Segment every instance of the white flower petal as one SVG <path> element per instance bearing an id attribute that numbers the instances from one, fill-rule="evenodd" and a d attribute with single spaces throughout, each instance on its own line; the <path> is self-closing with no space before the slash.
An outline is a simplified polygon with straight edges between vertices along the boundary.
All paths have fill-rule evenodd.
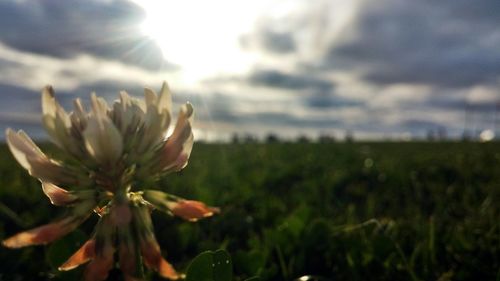
<path id="1" fill-rule="evenodd" d="M 83 156 L 83 150 L 84 150 L 81 146 L 83 138 L 82 133 L 86 127 L 87 123 L 88 115 L 82 105 L 81 100 L 78 98 L 73 101 L 74 107 L 74 111 L 70 114 L 71 126 L 70 132 L 77 141 L 73 146 L 75 147 L 75 150 L 79 151 L 80 157 Z"/>
<path id="2" fill-rule="evenodd" d="M 167 83 L 168 82 L 163 82 L 162 88 L 158 100 L 157 106 L 160 113 L 164 111 L 171 112 L 172 104 L 172 99 L 171 92 Z"/>
<path id="3" fill-rule="evenodd" d="M 13 155 L 23 168 L 24 168 L 33 176 L 45 181 L 56 183 L 74 184 L 75 180 L 74 176 L 68 171 L 57 163 L 49 159 L 34 143 L 23 131 L 15 132 L 10 129 L 6 129 L 6 135 L 7 143 Z"/>
<path id="4" fill-rule="evenodd" d="M 83 106 L 80 98 L 76 98 L 73 103 L 74 107 L 74 114 L 80 119 L 86 119 L 87 115 L 87 114 Z"/>
<path id="5" fill-rule="evenodd" d="M 143 124 L 144 120 L 144 114 L 143 105 L 139 104 L 136 100 L 130 97 L 125 91 L 120 91 L 120 100 L 114 104 L 113 115 L 114 120 L 115 124 L 120 130 L 125 141 L 130 141 L 133 136 Z"/>
<path id="6" fill-rule="evenodd" d="M 71 117 L 73 124 L 73 125 L 78 124 L 79 128 L 79 129 L 83 129 L 86 125 L 87 121 L 88 118 L 87 113 L 84 108 L 80 99 L 78 98 L 76 99 L 75 99 L 73 103 L 74 107 L 74 111 L 72 112 Z"/>
<path id="7" fill-rule="evenodd" d="M 160 111 L 158 107 L 158 99 L 155 92 L 151 89 L 145 88 L 144 90 L 145 98 L 147 109 L 144 119 L 144 132 L 142 136 L 140 136 L 141 140 L 137 150 L 141 153 L 149 149 L 156 144 L 162 140 L 167 129 L 170 118 L 169 112 L 165 110 Z"/>
<path id="8" fill-rule="evenodd" d="M 152 89 L 146 88 L 144 90 L 145 101 L 147 110 L 149 110 L 149 107 L 153 105 L 156 107 L 158 98 L 156 94 Z"/>
<path id="9" fill-rule="evenodd" d="M 56 117 L 54 121 L 55 127 L 55 132 L 58 143 L 60 143 L 60 147 L 67 150 L 72 150 L 73 146 L 72 140 L 70 135 L 71 121 L 69 116 L 65 110 L 58 104 L 55 105 L 57 106 L 56 113 Z"/>
<path id="10" fill-rule="evenodd" d="M 138 150 L 142 152 L 148 149 L 152 144 L 156 142 L 160 139 L 162 134 L 161 127 L 163 122 L 162 115 L 158 114 L 155 108 L 150 108 L 156 106 L 151 106 L 148 110 L 145 116 L 144 125 L 144 132 L 142 136 L 138 136 L 141 138 Z"/>
<path id="11" fill-rule="evenodd" d="M 59 147 L 73 154 L 78 153 L 78 149 L 74 147 L 73 140 L 70 132 L 72 124 L 70 117 L 61 105 L 55 100 L 53 88 L 50 86 L 46 86 L 42 92 L 42 122 L 52 141 L 54 143 Z"/>
<path id="12" fill-rule="evenodd" d="M 15 158 L 21 165 L 24 168 L 29 171 L 31 168 L 31 164 L 29 159 L 38 159 L 46 157 L 35 144 L 20 130 L 17 134 L 12 130 L 9 127 L 6 131 L 6 137 L 7 143 L 11 152 Z M 28 140 L 27 142 L 26 137 Z"/>
<path id="13" fill-rule="evenodd" d="M 50 86 L 46 86 L 42 91 L 42 113 L 43 115 L 47 115 L 52 117 L 55 118 L 57 109 L 53 88 Z"/>
<path id="14" fill-rule="evenodd" d="M 123 139 L 121 134 L 108 116 L 98 112 L 93 112 L 94 113 L 89 119 L 88 125 L 83 134 L 85 146 L 88 152 L 98 163 L 106 165 L 112 165 L 120 158 L 123 150 Z"/>
<path id="15" fill-rule="evenodd" d="M 92 111 L 96 116 L 107 115 L 107 113 L 109 109 L 107 102 L 101 97 L 97 97 L 94 91 L 91 95 L 91 105 Z"/>
<path id="16" fill-rule="evenodd" d="M 95 94 L 92 94 L 91 99 L 92 107 L 92 111 L 89 117 L 88 124 L 83 134 L 85 146 L 89 154 L 100 164 L 112 165 L 119 159 L 123 150 L 123 139 L 121 134 L 117 127 L 113 123 L 107 114 L 108 108 L 106 102 L 101 98 L 97 98 Z"/>
<path id="17" fill-rule="evenodd" d="M 53 88 L 50 86 L 46 86 L 42 91 L 42 123 L 44 127 L 54 143 L 60 147 L 62 146 L 58 138 L 57 130 L 55 122 L 56 122 L 57 108 L 57 104 L 55 100 Z"/>

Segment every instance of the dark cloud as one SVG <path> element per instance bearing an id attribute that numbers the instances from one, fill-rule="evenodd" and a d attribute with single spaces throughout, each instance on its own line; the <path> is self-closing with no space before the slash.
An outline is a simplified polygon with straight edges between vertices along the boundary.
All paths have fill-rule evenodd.
<path id="1" fill-rule="evenodd" d="M 492 28 L 491 24 L 500 24 L 500 17 L 497 15 L 500 8 L 500 2 L 495 0 L 480 0 L 473 2 L 466 0 L 449 0 L 436 2 L 432 0 L 424 0 L 429 5 L 437 5 L 443 12 L 450 16 L 476 24 L 482 25 L 483 23 L 487 27 Z"/>
<path id="2" fill-rule="evenodd" d="M 0 98 L 2 101 L 0 104 L 0 113 L 9 112 L 17 112 L 36 113 L 40 113 L 40 93 L 35 91 L 30 90 L 23 87 L 20 87 L 9 85 L 0 84 Z"/>
<path id="3" fill-rule="evenodd" d="M 285 22 L 256 23 L 255 31 L 243 38 L 242 44 L 255 51 L 264 53 L 262 61 L 256 62 L 256 69 L 245 77 L 233 77 L 229 73 L 225 79 L 207 81 L 203 93 L 174 91 L 174 100 L 176 104 L 189 100 L 195 105 L 198 120 L 220 122 L 237 129 L 254 128 L 264 124 L 266 129 L 273 128 L 279 133 L 281 128 L 349 129 L 355 132 L 379 134 L 410 132 L 419 134 L 430 128 L 440 128 L 446 126 L 452 130 L 462 126 L 466 109 L 480 115 L 486 112 L 489 119 L 474 119 L 476 123 L 491 124 L 495 105 L 491 102 L 466 99 L 469 87 L 477 85 L 490 89 L 499 83 L 500 74 L 500 15 L 500 2 L 496 0 L 423 0 L 419 1 L 385 0 L 376 1 L 362 0 L 352 20 L 341 29 L 329 30 L 330 10 L 318 8 L 288 17 Z M 151 69 L 167 68 L 157 45 L 142 35 L 139 26 L 146 16 L 141 8 L 126 0 L 107 0 L 24 1 L 0 0 L 0 42 L 19 50 L 63 58 L 72 57 L 82 53 L 135 65 Z M 6 127 L 26 129 L 38 136 L 43 134 L 36 116 L 40 111 L 40 92 L 7 85 L 0 85 L 0 136 Z M 78 88 L 70 91 L 56 89 L 57 98 L 66 109 L 71 110 L 73 98 L 81 97 L 86 105 L 92 90 L 110 102 L 117 98 L 118 91 L 125 90 L 135 96 L 143 96 L 143 87 L 133 80 L 121 82 L 103 77 L 104 82 L 70 84 L 71 80 L 82 74 L 78 69 L 65 68 L 57 75 L 69 81 L 65 85 L 66 90 L 78 84 Z M 388 105 L 382 109 L 370 106 L 369 95 L 384 94 L 389 85 L 399 83 L 428 85 L 432 94 L 424 100 L 387 95 Z M 359 75 L 374 92 L 366 95 L 364 102 L 346 97 L 346 93 L 365 88 L 354 79 L 341 80 Z M 265 92 L 272 94 L 278 90 L 290 93 L 289 100 L 266 98 L 266 102 L 258 100 L 257 96 L 246 96 L 266 86 Z M 0 66 L 6 76 L 17 71 L 15 60 L 0 60 Z M 229 94 L 211 94 L 232 84 L 241 85 L 245 92 Z M 312 10 L 324 12 L 325 21 L 311 15 Z M 31 71 L 20 68 L 21 77 L 30 77 Z M 161 85 L 148 85 L 158 91 Z M 362 93 L 353 93 L 361 100 Z M 332 38 L 330 45 L 323 45 Z M 301 112 L 292 112 L 295 107 Z"/>
<path id="4" fill-rule="evenodd" d="M 0 119 L 0 142 L 5 141 L 5 132 L 8 127 L 14 130 L 22 130 L 28 133 L 31 139 L 37 140 L 46 141 L 48 136 L 41 125 L 41 123 L 36 124 L 23 122 L 19 122 L 14 120 L 8 120 Z"/>
<path id="5" fill-rule="evenodd" d="M 250 116 L 245 116 L 244 119 L 246 122 L 250 122 L 256 124 L 264 124 L 280 126 L 281 125 L 286 125 L 291 127 L 304 128 L 336 128 L 343 127 L 343 121 L 332 117 L 330 118 L 305 118 L 296 116 L 284 112 L 282 113 L 263 113 Z"/>
<path id="6" fill-rule="evenodd" d="M 252 101 L 243 101 L 237 96 L 231 94 L 220 92 L 208 93 L 180 92 L 176 94 L 183 96 L 182 101 L 190 100 L 196 109 L 196 119 L 206 122 L 220 122 L 233 125 L 237 128 L 243 129 L 248 126 L 283 127 L 312 128 L 319 128 L 323 129 L 343 127 L 343 120 L 326 115 L 322 117 L 314 116 L 305 116 L 295 115 L 293 110 L 285 110 L 281 112 L 271 111 L 266 111 L 264 106 L 254 113 L 245 112 L 241 112 L 238 105 L 244 104 L 248 106 Z M 253 101 L 258 108 L 261 103 Z M 285 108 L 287 105 L 280 101 Z M 174 94 L 174 102 L 176 96 Z"/>
<path id="7" fill-rule="evenodd" d="M 291 74 L 283 72 L 276 70 L 257 70 L 252 73 L 248 78 L 248 82 L 254 85 L 288 89 L 297 90 L 312 90 L 325 93 L 334 90 L 334 83 L 323 79 L 310 76 L 303 74 Z"/>
<path id="8" fill-rule="evenodd" d="M 41 127 L 41 122 L 39 115 L 41 111 L 40 102 L 40 94 L 34 91 L 19 87 L 0 84 L 0 97 L 2 101 L 0 104 L 0 140 L 4 139 L 4 133 L 7 128 L 11 128 L 17 130 L 21 129 L 27 131 L 30 135 L 33 134 L 37 138 L 43 138 L 45 135 Z"/>
<path id="9" fill-rule="evenodd" d="M 449 97 L 447 98 L 435 98 L 427 100 L 422 104 L 420 106 L 433 109 L 440 109 L 449 111 L 450 110 L 461 111 L 465 112 L 466 111 L 481 111 L 483 112 L 494 111 L 496 107 L 495 103 L 487 101 L 480 102 L 478 101 L 471 101 L 464 98 L 457 98 Z"/>
<path id="10" fill-rule="evenodd" d="M 443 126 L 444 125 L 437 122 L 419 119 L 409 119 L 411 120 L 406 120 L 400 123 L 401 127 L 407 130 L 414 131 L 428 130 L 431 129 L 442 128 Z"/>
<path id="11" fill-rule="evenodd" d="M 260 35 L 260 40 L 263 47 L 267 50 L 274 53 L 280 54 L 284 54 L 292 52 L 296 50 L 295 42 L 293 38 L 291 33 L 284 32 L 264 31 L 258 35 Z"/>
<path id="12" fill-rule="evenodd" d="M 319 109 L 328 108 L 356 107 L 363 106 L 364 103 L 354 100 L 337 96 L 332 93 L 328 94 L 321 94 L 317 93 L 317 94 L 310 96 L 304 98 L 304 103 L 310 107 Z"/>
<path id="13" fill-rule="evenodd" d="M 364 78 L 376 84 L 408 83 L 425 84 L 443 87 L 465 87 L 495 81 L 500 77 L 500 29 L 500 18 L 495 11 L 500 11 L 500 2 L 495 0 L 467 1 L 463 0 L 427 1 L 416 1 L 412 2 L 389 0 L 375 3 L 365 3 L 359 12 L 348 38 L 331 46 L 328 56 L 324 63 L 326 67 L 353 68 L 360 70 Z"/>
<path id="14" fill-rule="evenodd" d="M 320 109 L 336 107 L 349 107 L 362 105 L 362 103 L 358 101 L 344 97 L 340 97 L 335 94 L 335 85 L 333 82 L 310 75 L 306 74 L 293 74 L 282 72 L 278 70 L 272 70 L 268 69 L 255 71 L 247 78 L 249 83 L 254 85 L 285 89 L 295 91 L 299 91 L 299 98 L 303 100 L 304 104 L 312 108 Z M 307 91 L 304 93 L 301 91 Z"/>
<path id="15" fill-rule="evenodd" d="M 157 45 L 150 39 L 141 34 L 139 27 L 145 16 L 144 11 L 136 5 L 126 0 L 104 1 L 91 0 L 87 1 L 79 0 L 57 1 L 46 0 L 34 1 L 8 1 L 0 1 L 0 41 L 14 48 L 25 51 L 59 57 L 69 57 L 82 53 L 86 53 L 105 58 L 133 64 L 150 69 L 162 69 L 174 67 L 163 61 L 161 52 Z"/>
<path id="16" fill-rule="evenodd" d="M 297 43 L 294 38 L 294 32 L 289 31 L 275 30 L 273 28 L 273 22 L 264 21 L 259 23 L 253 32 L 241 36 L 239 42 L 241 46 L 246 49 L 257 49 L 258 51 L 262 51 L 267 52 L 274 55 L 289 54 L 295 52 L 297 49 Z"/>
<path id="17" fill-rule="evenodd" d="M 298 117 L 286 112 L 268 112 L 252 114 L 243 114 L 220 108 L 219 110 L 215 110 L 211 115 L 212 121 L 229 122 L 234 125 L 239 126 L 254 125 L 277 126 L 284 126 L 300 128 L 319 128 L 323 129 L 334 128 L 341 128 L 344 126 L 342 120 L 331 118 L 317 118 L 313 119 Z"/>

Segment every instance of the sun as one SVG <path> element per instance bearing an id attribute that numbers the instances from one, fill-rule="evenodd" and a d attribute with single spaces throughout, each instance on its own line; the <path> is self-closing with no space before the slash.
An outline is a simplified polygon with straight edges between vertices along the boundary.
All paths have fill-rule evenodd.
<path id="1" fill-rule="evenodd" d="M 249 31 L 257 13 L 255 6 L 246 7 L 237 1 L 223 0 L 201 1 L 191 0 L 173 1 L 147 0 L 135 2 L 146 10 L 146 18 L 141 27 L 142 31 L 148 36 L 154 39 L 160 47 L 166 61 L 179 65 L 183 76 L 187 80 L 199 80 L 224 73 L 235 73 L 245 71 L 249 66 L 252 59 L 250 54 L 244 52 L 239 45 L 240 36 Z"/>

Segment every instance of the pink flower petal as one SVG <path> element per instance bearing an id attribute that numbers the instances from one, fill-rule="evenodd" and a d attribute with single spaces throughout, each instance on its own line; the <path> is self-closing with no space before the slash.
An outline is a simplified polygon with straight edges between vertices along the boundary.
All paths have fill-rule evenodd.
<path id="1" fill-rule="evenodd" d="M 116 226 L 121 226 L 129 224 L 132 218 L 132 215 L 131 210 L 128 204 L 124 203 L 120 204 L 113 205 L 113 206 L 110 211 L 110 219 L 112 224 Z"/>
<path id="2" fill-rule="evenodd" d="M 82 264 L 87 262 L 93 258 L 94 258 L 95 254 L 95 241 L 96 240 L 93 239 L 89 240 L 76 252 L 62 265 L 58 268 L 61 271 L 67 271 L 73 269 Z"/>
<path id="3" fill-rule="evenodd" d="M 192 149 L 193 137 L 191 125 L 193 110 L 192 106 L 188 103 L 181 107 L 181 110 L 174 131 L 170 137 L 168 138 L 160 152 L 160 159 L 159 168 L 163 171 L 175 171 L 184 168 L 186 164 Z"/>
<path id="4" fill-rule="evenodd" d="M 127 245 L 124 243 L 120 242 L 119 251 L 119 260 L 120 270 L 126 275 L 131 277 L 135 275 L 137 266 L 136 254 L 133 248 L 133 245 Z"/>
<path id="5" fill-rule="evenodd" d="M 95 246 L 95 256 L 91 261 L 86 267 L 84 274 L 84 280 L 91 281 L 105 280 L 108 276 L 109 271 L 113 268 L 114 264 L 114 255 L 115 249 L 113 240 L 115 228 L 111 224 L 109 216 L 105 215 L 100 219 L 96 227 L 95 238 L 96 241 Z"/>
<path id="6" fill-rule="evenodd" d="M 192 221 L 196 221 L 199 219 L 212 216 L 215 212 L 216 213 L 220 212 L 219 208 L 211 207 L 207 206 L 202 202 L 191 200 L 183 200 L 171 203 L 171 210 L 173 214 L 181 217 L 187 220 Z"/>
<path id="7" fill-rule="evenodd" d="M 96 256 L 87 266 L 84 273 L 84 281 L 99 281 L 106 280 L 108 276 L 109 272 L 113 267 L 114 263 L 113 257 L 113 253 L 100 256 Z"/>
<path id="8" fill-rule="evenodd" d="M 144 264 L 148 267 L 158 272 L 160 276 L 173 280 L 176 280 L 180 278 L 180 276 L 175 270 L 172 265 L 165 260 L 161 255 L 160 248 L 154 237 L 153 240 L 143 241 L 141 244 L 141 252 L 144 259 Z"/>
<path id="9" fill-rule="evenodd" d="M 42 187 L 43 191 L 47 196 L 50 200 L 53 205 L 60 206 L 64 206 L 70 204 L 74 202 L 79 198 L 66 190 L 59 187 L 51 183 L 47 182 L 42 182 Z"/>
<path id="10" fill-rule="evenodd" d="M 72 217 L 68 217 L 64 219 L 56 222 L 55 222 L 38 227 L 27 231 L 19 233 L 3 241 L 2 244 L 7 247 L 12 248 L 18 248 L 33 245 L 46 244 L 58 239 L 63 236 L 72 231 L 79 225 L 81 221 L 77 221 Z"/>

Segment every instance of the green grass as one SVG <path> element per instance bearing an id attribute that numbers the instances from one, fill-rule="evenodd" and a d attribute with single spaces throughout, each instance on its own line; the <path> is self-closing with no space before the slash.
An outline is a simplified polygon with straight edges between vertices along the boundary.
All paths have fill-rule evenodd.
<path id="1" fill-rule="evenodd" d="M 221 215 L 193 224 L 158 213 L 153 214 L 157 237 L 167 258 L 183 271 L 191 259 L 202 251 L 224 248 L 232 255 L 237 281 L 259 274 L 263 280 L 292 280 L 304 275 L 315 275 L 337 280 L 500 280 L 500 143 L 370 143 L 286 144 L 277 143 L 228 145 L 196 144 L 188 167 L 180 173 L 166 176 L 159 183 L 146 185 L 184 197 L 203 201 L 222 208 Z M 36 180 L 31 178 L 13 159 L 5 146 L 0 146 L 0 237 L 5 237 L 28 227 L 44 223 L 61 213 L 62 209 L 49 204 Z M 71 278 L 56 273 L 50 246 L 38 246 L 20 250 L 0 249 L 0 280 L 32 280 L 36 278 Z M 92 218 L 81 227 L 82 231 L 61 242 L 69 252 L 91 231 L 96 219 Z"/>

